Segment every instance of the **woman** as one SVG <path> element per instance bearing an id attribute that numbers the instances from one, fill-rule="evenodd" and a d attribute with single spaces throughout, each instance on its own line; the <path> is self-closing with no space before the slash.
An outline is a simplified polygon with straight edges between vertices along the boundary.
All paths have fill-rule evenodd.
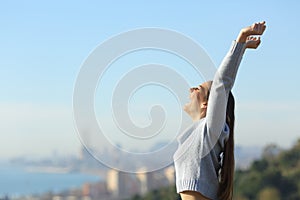
<path id="1" fill-rule="evenodd" d="M 223 60 L 215 76 L 213 81 L 206 82 L 194 88 L 190 88 L 190 103 L 186 104 L 184 109 L 190 116 L 194 122 L 188 129 L 178 136 L 179 145 L 177 150 L 174 155 L 174 160 L 176 175 L 176 187 L 178 192 L 183 200 L 201 200 L 214 199 L 227 200 L 232 199 L 233 193 L 234 157 L 234 99 L 231 92 L 240 62 L 246 48 L 255 49 L 260 45 L 261 39 L 256 35 L 262 35 L 266 27 L 265 22 L 260 22 L 252 25 L 241 30 L 237 38 L 233 43 L 229 51 Z"/>

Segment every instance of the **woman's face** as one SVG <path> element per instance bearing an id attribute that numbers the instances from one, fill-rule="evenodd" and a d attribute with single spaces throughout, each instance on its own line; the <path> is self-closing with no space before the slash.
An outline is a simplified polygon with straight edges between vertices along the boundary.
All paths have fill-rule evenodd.
<path id="1" fill-rule="evenodd" d="M 191 119 L 199 119 L 205 116 L 206 115 L 207 99 L 209 84 L 210 83 L 206 82 L 196 87 L 190 88 L 190 94 L 189 96 L 190 102 L 188 103 L 184 106 L 184 110 L 193 118 Z"/>

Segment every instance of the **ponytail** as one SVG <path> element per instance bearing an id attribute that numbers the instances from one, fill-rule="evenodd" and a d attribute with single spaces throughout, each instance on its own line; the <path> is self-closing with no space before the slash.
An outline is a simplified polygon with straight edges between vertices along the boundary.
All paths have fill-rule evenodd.
<path id="1" fill-rule="evenodd" d="M 235 119 L 234 112 L 235 103 L 234 98 L 231 92 L 230 91 L 228 98 L 226 114 L 226 122 L 229 127 L 230 131 L 229 138 L 225 145 L 223 155 L 223 163 L 221 169 L 220 177 L 220 181 L 218 195 L 220 200 L 232 200 L 233 196 L 233 189 L 234 169 L 235 165 L 234 152 L 234 123 Z"/>

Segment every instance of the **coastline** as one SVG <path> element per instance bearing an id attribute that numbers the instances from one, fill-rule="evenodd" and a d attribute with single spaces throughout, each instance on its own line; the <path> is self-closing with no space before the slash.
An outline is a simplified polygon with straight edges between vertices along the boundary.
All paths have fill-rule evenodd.
<path id="1" fill-rule="evenodd" d="M 64 174 L 69 173 L 73 170 L 69 167 L 62 167 L 46 166 L 28 166 L 30 167 L 25 167 L 25 171 L 29 173 L 41 173 L 58 174 Z"/>
<path id="2" fill-rule="evenodd" d="M 47 192 L 59 192 L 67 190 L 73 188 L 80 188 L 86 183 L 90 183 L 99 182 L 103 181 L 102 177 L 98 174 L 96 175 L 92 173 L 87 173 L 80 171 L 74 171 L 68 167 L 55 167 L 33 166 L 18 166 L 7 163 L 0 166 L 0 197 L 7 196 L 11 197 L 16 196 L 24 196 L 37 194 L 41 194 Z"/>

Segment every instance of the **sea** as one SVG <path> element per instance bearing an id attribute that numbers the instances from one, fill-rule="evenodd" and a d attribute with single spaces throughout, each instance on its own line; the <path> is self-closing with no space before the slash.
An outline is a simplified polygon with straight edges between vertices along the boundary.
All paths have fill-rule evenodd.
<path id="1" fill-rule="evenodd" d="M 102 181 L 101 177 L 95 175 L 85 174 L 77 172 L 67 173 L 53 173 L 39 172 L 29 171 L 22 167 L 13 165 L 8 163 L 4 163 L 0 162 L 0 198 L 6 196 L 13 197 L 17 197 L 21 196 L 28 195 L 40 194 L 48 192 L 52 192 L 56 193 L 64 191 L 68 189 L 72 189 L 81 188 L 84 183 L 92 183 Z"/>

